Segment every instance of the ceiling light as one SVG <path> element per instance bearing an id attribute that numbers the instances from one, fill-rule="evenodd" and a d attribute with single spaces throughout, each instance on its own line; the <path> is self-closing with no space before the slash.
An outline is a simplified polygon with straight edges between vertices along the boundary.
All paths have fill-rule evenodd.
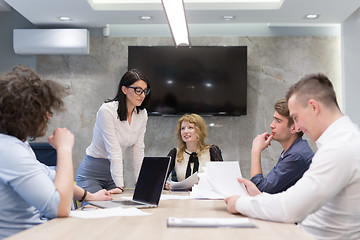
<path id="1" fill-rule="evenodd" d="M 162 4 L 165 11 L 170 28 L 176 46 L 184 45 L 189 46 L 190 44 L 187 24 L 186 20 L 183 0 L 162 0 Z"/>
<path id="2" fill-rule="evenodd" d="M 71 21 L 71 18 L 70 17 L 62 16 L 57 18 L 61 21 Z"/>
<path id="3" fill-rule="evenodd" d="M 304 17 L 307 19 L 317 19 L 319 16 L 319 14 L 308 14 Z"/>
<path id="4" fill-rule="evenodd" d="M 140 19 L 145 21 L 146 20 L 150 20 L 153 18 L 150 16 L 141 16 Z"/>

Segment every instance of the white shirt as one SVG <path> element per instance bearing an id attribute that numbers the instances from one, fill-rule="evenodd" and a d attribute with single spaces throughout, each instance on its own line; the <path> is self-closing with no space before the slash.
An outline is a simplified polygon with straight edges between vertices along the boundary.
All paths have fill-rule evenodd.
<path id="1" fill-rule="evenodd" d="M 175 166 L 175 170 L 177 178 L 178 181 L 182 181 L 185 180 L 186 176 L 186 172 L 188 163 L 190 156 L 190 155 L 184 152 L 182 161 L 180 163 L 176 158 Z M 202 169 L 205 167 L 206 163 L 210 161 L 210 149 L 208 149 L 208 150 L 204 152 L 199 156 L 198 155 L 199 167 L 198 172 L 201 173 L 205 170 Z M 192 163 L 190 164 L 191 170 L 191 175 L 193 172 L 194 164 Z M 179 151 L 178 148 L 177 151 Z"/>
<path id="2" fill-rule="evenodd" d="M 23 142 L 15 137 L 3 134 L 0 134 L 0 239 L 4 238 L 47 221 L 48 219 L 57 217 L 58 211 L 58 207 L 60 200 L 60 195 L 54 184 L 56 172 L 38 161 L 33 151 L 27 142 Z"/>
<path id="3" fill-rule="evenodd" d="M 133 173 L 136 180 L 139 174 L 144 155 L 144 138 L 148 116 L 146 110 L 140 110 L 138 114 L 136 112 L 136 108 L 132 114 L 131 123 L 130 125 L 127 120 L 125 121 L 120 121 L 117 111 L 118 105 L 118 101 L 111 101 L 113 102 L 103 103 L 98 112 L 96 118 L 91 145 L 86 150 L 86 154 L 92 157 L 109 159 L 110 163 L 110 169 L 112 178 L 117 186 L 124 186 L 123 173 L 123 160 L 125 152 L 128 147 L 132 147 L 132 153 Z"/>
<path id="4" fill-rule="evenodd" d="M 282 222 L 301 222 L 302 227 L 319 239 L 360 239 L 360 133 L 358 127 L 346 116 L 339 119 L 329 126 L 316 142 L 318 149 L 312 160 L 312 163 L 301 179 L 292 187 L 286 191 L 278 194 L 269 194 L 263 193 L 254 197 L 240 197 L 236 203 L 236 207 L 237 211 L 251 217 Z"/>

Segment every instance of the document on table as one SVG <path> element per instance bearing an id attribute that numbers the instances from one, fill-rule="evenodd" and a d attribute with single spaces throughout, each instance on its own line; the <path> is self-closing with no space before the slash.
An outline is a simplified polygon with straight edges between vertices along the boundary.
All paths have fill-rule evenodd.
<path id="1" fill-rule="evenodd" d="M 117 207 L 113 208 L 103 209 L 89 207 L 83 209 L 85 210 L 81 210 L 71 211 L 70 214 L 71 217 L 84 218 L 102 218 L 118 216 L 138 216 L 151 215 L 151 213 L 148 213 L 136 208 L 129 208 Z"/>
<path id="2" fill-rule="evenodd" d="M 257 227 L 250 219 L 246 218 L 181 218 L 169 217 L 167 223 L 168 227 L 224 227 L 249 228 L 253 228 Z"/>
<path id="3" fill-rule="evenodd" d="M 184 180 L 179 182 L 175 182 L 171 181 L 170 184 L 170 190 L 191 190 L 193 186 L 199 182 L 199 180 L 198 173 L 196 172 Z"/>

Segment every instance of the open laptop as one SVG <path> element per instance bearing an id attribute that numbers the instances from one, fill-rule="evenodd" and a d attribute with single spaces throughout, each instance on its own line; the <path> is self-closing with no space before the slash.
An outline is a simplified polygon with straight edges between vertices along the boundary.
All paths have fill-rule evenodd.
<path id="1" fill-rule="evenodd" d="M 159 202 L 162 190 L 163 190 L 168 170 L 171 157 L 144 157 L 135 189 L 132 200 L 123 200 L 101 201 L 89 201 L 90 204 L 101 208 L 109 208 L 122 206 L 123 207 L 129 207 L 144 208 L 157 207 Z"/>

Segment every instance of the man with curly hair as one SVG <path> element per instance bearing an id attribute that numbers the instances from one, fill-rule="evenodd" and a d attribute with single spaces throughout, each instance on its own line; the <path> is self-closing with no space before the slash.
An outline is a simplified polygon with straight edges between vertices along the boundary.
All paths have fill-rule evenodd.
<path id="1" fill-rule="evenodd" d="M 50 144 L 57 150 L 57 166 L 56 171 L 50 169 L 38 161 L 26 139 L 33 139 L 45 135 L 48 121 L 51 117 L 54 110 L 60 110 L 63 105 L 62 98 L 67 95 L 67 88 L 51 80 L 42 80 L 32 69 L 19 65 L 6 75 L 0 77 L 0 203 L 0 239 L 4 238 L 31 227 L 44 222 L 51 218 L 68 216 L 71 208 L 73 198 L 77 200 L 111 200 L 110 194 L 105 190 L 92 194 L 74 185 L 72 157 L 72 150 L 74 143 L 74 135 L 65 128 L 57 128 L 48 139 Z"/>

